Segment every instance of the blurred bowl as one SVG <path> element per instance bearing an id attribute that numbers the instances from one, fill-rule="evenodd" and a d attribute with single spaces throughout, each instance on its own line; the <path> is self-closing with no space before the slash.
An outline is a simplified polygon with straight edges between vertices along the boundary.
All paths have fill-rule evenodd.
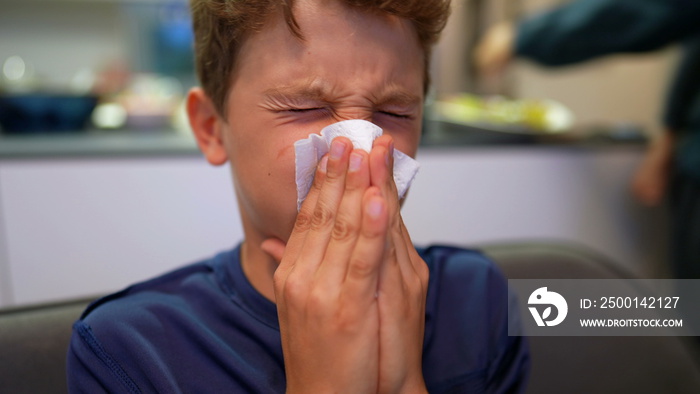
<path id="1" fill-rule="evenodd" d="M 97 96 L 81 96 L 65 94 L 55 94 L 34 93 L 30 94 L 0 95 L 0 125 L 4 134 L 22 134 L 43 133 L 77 131 L 84 130 L 96 105 L 98 100 Z"/>

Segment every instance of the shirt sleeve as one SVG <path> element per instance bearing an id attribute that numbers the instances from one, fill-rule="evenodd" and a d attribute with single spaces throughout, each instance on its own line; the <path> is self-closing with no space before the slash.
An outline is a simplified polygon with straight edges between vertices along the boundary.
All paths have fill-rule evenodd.
<path id="1" fill-rule="evenodd" d="M 78 393 L 94 394 L 103 393 L 140 393 L 141 391 L 121 367 L 111 357 L 103 348 L 92 332 L 89 326 L 82 321 L 78 321 L 74 326 L 73 334 L 70 344 L 67 357 L 67 375 L 68 389 L 71 394 Z"/>
<path id="2" fill-rule="evenodd" d="M 664 113 L 664 125 L 670 130 L 674 132 L 681 132 L 691 130 L 700 130 L 700 36 L 685 42 L 683 56 L 669 90 Z"/>
<path id="3" fill-rule="evenodd" d="M 577 0 L 523 20 L 518 25 L 515 50 L 517 56 L 528 58 L 542 64 L 554 66 L 575 63 L 614 53 L 651 51 L 680 40 L 700 31 L 700 1 L 694 0 Z"/>

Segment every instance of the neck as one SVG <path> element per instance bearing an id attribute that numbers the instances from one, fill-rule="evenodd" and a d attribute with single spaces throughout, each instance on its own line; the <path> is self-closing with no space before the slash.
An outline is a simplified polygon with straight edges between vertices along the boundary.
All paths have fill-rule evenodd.
<path id="1" fill-rule="evenodd" d="M 247 237 L 242 245 L 241 250 L 241 265 L 244 273 L 248 280 L 257 291 L 270 301 L 275 302 L 275 298 L 273 282 L 273 275 L 278 266 L 277 262 L 260 248 L 262 240 L 252 239 Z"/>

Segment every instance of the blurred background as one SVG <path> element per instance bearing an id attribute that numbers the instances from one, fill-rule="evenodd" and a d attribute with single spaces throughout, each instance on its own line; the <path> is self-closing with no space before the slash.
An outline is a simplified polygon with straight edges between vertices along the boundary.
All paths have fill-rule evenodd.
<path id="1" fill-rule="evenodd" d="M 188 88 L 194 85 L 190 25 L 186 0 L 0 0 L 0 306 L 23 305 L 107 293 L 139 280 L 230 248 L 242 239 L 238 214 L 227 168 L 211 168 L 199 154 L 182 113 L 182 101 Z M 526 14 L 560 2 L 552 0 L 454 0 L 453 16 L 433 57 L 433 89 L 428 105 L 423 144 L 418 159 L 423 165 L 404 208 L 405 220 L 416 244 L 443 243 L 476 246 L 498 242 L 541 239 L 570 241 L 595 249 L 643 277 L 667 277 L 665 209 L 643 208 L 634 201 L 629 192 L 629 182 L 652 136 L 659 132 L 660 107 L 678 50 L 671 48 L 645 55 L 613 56 L 562 69 L 546 69 L 526 61 L 517 61 L 499 78 L 485 78 L 477 72 L 471 59 L 479 37 L 493 22 Z"/>

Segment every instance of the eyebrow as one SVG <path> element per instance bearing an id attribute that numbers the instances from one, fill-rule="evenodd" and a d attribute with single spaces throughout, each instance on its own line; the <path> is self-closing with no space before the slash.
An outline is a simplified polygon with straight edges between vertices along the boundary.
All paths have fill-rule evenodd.
<path id="1" fill-rule="evenodd" d="M 304 99 L 318 101 L 326 101 L 328 94 L 327 89 L 317 83 L 302 83 L 300 84 L 283 86 L 269 89 L 264 92 L 264 96 L 273 99 Z"/>
<path id="2" fill-rule="evenodd" d="M 264 92 L 265 96 L 272 99 L 289 100 L 310 100 L 322 102 L 331 102 L 335 101 L 332 96 L 331 88 L 326 84 L 313 81 L 309 83 L 303 83 L 278 87 L 269 89 Z M 399 87 L 390 85 L 379 94 L 374 95 L 370 98 L 374 105 L 403 105 L 407 106 L 420 104 L 422 99 L 418 96 L 407 92 Z"/>
<path id="3" fill-rule="evenodd" d="M 379 96 L 380 98 L 377 104 L 383 104 L 404 105 L 408 106 L 412 105 L 416 105 L 421 103 L 421 98 L 415 95 L 396 88 L 390 88 L 383 96 Z"/>

